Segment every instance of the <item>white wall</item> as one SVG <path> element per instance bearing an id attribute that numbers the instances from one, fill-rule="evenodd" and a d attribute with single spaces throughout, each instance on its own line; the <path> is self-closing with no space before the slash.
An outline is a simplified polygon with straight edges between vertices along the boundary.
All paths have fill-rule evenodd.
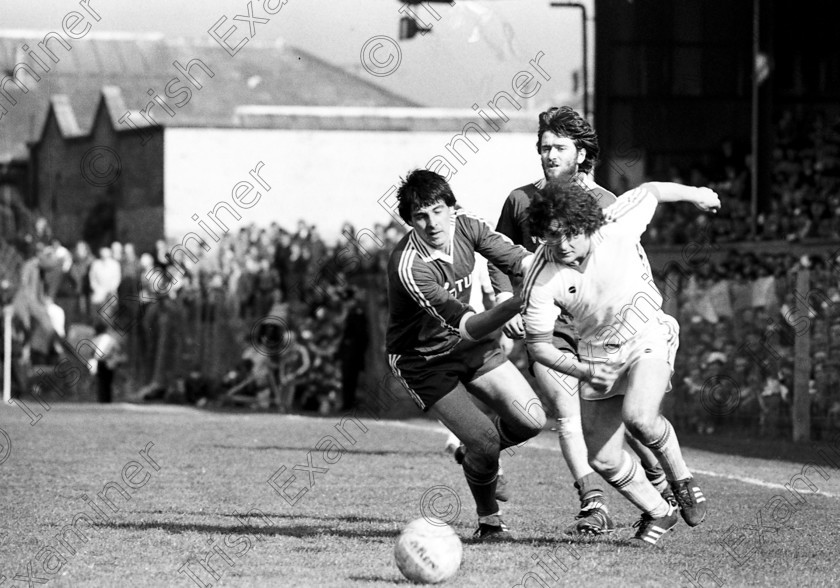
<path id="1" fill-rule="evenodd" d="M 220 200 L 231 204 L 243 217 L 231 231 L 251 223 L 266 227 L 272 220 L 292 230 L 300 218 L 317 225 L 325 240 L 335 241 L 343 221 L 351 221 L 358 230 L 389 221 L 390 216 L 377 201 L 412 168 L 425 166 L 436 155 L 445 156 L 457 172 L 449 179 L 459 203 L 484 217 L 494 226 L 505 198 L 511 189 L 542 177 L 535 145 L 536 133 L 490 133 L 490 140 L 486 142 L 473 131 L 468 134 L 479 150 L 475 154 L 462 142 L 455 146 L 466 162 L 462 164 L 445 148 L 456 133 L 333 131 L 299 131 L 248 129 L 172 129 L 165 130 L 164 161 L 165 228 L 168 238 L 181 240 L 187 232 L 199 230 L 191 216 L 197 213 L 202 219 Z M 247 210 L 234 206 L 231 191 L 238 181 L 252 180 L 248 173 L 260 161 L 265 162 L 261 174 L 271 188 L 268 192 L 256 186 L 262 194 L 259 201 Z"/>

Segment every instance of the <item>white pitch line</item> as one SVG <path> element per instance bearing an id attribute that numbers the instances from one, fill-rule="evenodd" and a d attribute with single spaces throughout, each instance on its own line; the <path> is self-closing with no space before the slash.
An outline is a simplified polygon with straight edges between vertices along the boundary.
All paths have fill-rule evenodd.
<path id="1" fill-rule="evenodd" d="M 768 482 L 754 478 L 719 473 L 703 470 L 693 469 L 691 470 L 700 474 L 709 476 L 729 479 L 773 489 L 787 490 L 787 486 L 778 483 Z M 794 492 L 808 494 L 821 495 L 832 498 L 840 498 L 840 495 L 825 491 L 812 491 L 809 489 L 798 489 Z"/>
<path id="2" fill-rule="evenodd" d="M 160 413 L 173 414 L 190 414 L 194 415 L 203 414 L 203 415 L 212 414 L 198 408 L 190 406 L 165 404 L 142 404 L 125 402 L 112 403 L 111 407 L 121 409 L 130 412 Z"/>
<path id="3" fill-rule="evenodd" d="M 706 470 L 692 469 L 692 471 L 702 475 L 721 478 L 729 479 L 745 483 L 772 489 L 787 490 L 784 485 L 755 478 L 715 472 Z M 388 422 L 388 424 L 430 432 L 438 432 L 444 434 L 449 434 L 448 430 L 439 426 L 397 422 Z M 524 447 L 528 447 L 560 453 L 560 448 L 556 446 L 539 443 L 535 439 L 526 443 Z M 823 491 L 813 491 L 806 489 L 804 490 L 797 490 L 797 492 L 807 494 L 822 495 L 831 498 L 840 498 L 840 495 L 831 492 Z"/>

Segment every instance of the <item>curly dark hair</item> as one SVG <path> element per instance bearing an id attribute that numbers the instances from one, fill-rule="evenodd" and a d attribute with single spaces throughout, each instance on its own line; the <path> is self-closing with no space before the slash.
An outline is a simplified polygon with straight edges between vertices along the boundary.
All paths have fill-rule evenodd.
<path id="1" fill-rule="evenodd" d="M 399 215 L 407 224 L 411 225 L 411 216 L 413 211 L 433 204 L 441 200 L 448 206 L 455 206 L 456 199 L 447 181 L 440 175 L 432 171 L 421 169 L 415 169 L 403 180 L 397 192 L 398 208 Z"/>
<path id="2" fill-rule="evenodd" d="M 541 140 L 544 132 L 549 131 L 561 137 L 566 137 L 572 140 L 578 149 L 584 148 L 586 152 L 585 160 L 579 165 L 579 172 L 588 173 L 593 170 L 598 161 L 600 150 L 597 134 L 588 121 L 569 106 L 562 107 L 552 107 L 539 115 L 538 139 L 536 145 L 539 153 L 541 146 Z"/>
<path id="3" fill-rule="evenodd" d="M 589 236 L 605 224 L 604 214 L 596 199 L 577 182 L 555 181 L 548 183 L 533 200 L 529 208 L 529 222 L 531 234 L 542 239 L 560 235 L 570 238 L 582 233 Z"/>

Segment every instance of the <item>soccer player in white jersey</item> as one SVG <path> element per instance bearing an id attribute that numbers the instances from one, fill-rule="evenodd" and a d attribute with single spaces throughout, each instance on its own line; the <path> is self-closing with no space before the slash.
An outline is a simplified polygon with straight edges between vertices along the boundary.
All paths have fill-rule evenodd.
<path id="1" fill-rule="evenodd" d="M 528 210 L 548 181 L 576 182 L 604 209 L 616 201 L 616 195 L 591 181 L 590 176 L 598 160 L 600 149 L 597 133 L 586 119 L 569 106 L 549 108 L 538 117 L 537 147 L 544 176 L 537 181 L 514 189 L 505 201 L 495 230 L 533 252 L 539 244 L 529 227 Z M 604 481 L 589 465 L 581 423 L 579 385 L 574 378 L 549 369 L 529 358 L 529 367 L 537 383 L 537 389 L 548 412 L 555 414 L 558 439 L 564 460 L 572 476 L 580 501 L 580 509 L 573 523 L 564 529 L 567 534 L 600 534 L 612 532 L 615 528 L 608 511 Z M 652 452 L 631 435 L 625 440 L 641 460 L 647 477 L 669 502 L 674 499 L 663 470 Z M 567 315 L 558 312 L 553 334 L 553 343 L 559 348 L 573 353 L 577 352 L 577 334 Z M 490 266 L 490 275 L 499 303 L 513 295 L 515 284 L 503 273 Z M 523 339 L 525 334 L 521 316 L 517 315 L 506 324 L 502 331 L 512 339 Z"/>
<path id="2" fill-rule="evenodd" d="M 703 210 L 718 210 L 721 201 L 712 190 L 669 183 L 647 183 L 623 195 L 605 211 L 576 183 L 556 182 L 550 183 L 529 210 L 532 232 L 543 239 L 525 281 L 523 311 L 528 349 L 537 362 L 581 380 L 581 418 L 591 466 L 643 512 L 635 539 L 652 545 L 677 524 L 676 506 L 665 500 L 645 476 L 638 462 L 624 449 L 625 428 L 654 452 L 664 469 L 684 520 L 692 527 L 702 523 L 706 514 L 705 498 L 685 463 L 673 427 L 660 413 L 661 402 L 670 385 L 678 339 L 679 324 L 661 310 L 662 296 L 654 283 L 647 256 L 639 241 L 659 202 L 690 201 Z M 578 355 L 556 348 L 551 341 L 558 305 L 570 314 L 579 334 Z"/>
<path id="3" fill-rule="evenodd" d="M 507 273 L 523 275 L 533 255 L 493 230 L 486 222 L 457 207 L 455 197 L 445 179 L 432 171 L 416 170 L 410 173 L 397 192 L 399 214 L 413 229 L 395 246 L 388 263 L 389 320 L 386 343 L 391 371 L 421 410 L 438 419 L 464 443 L 466 451 L 462 466 L 466 480 L 475 500 L 479 521 L 476 538 L 485 541 L 512 537 L 502 519 L 496 495 L 499 453 L 503 449 L 521 443 L 541 432 L 546 417 L 534 392 L 517 368 L 504 357 L 493 333 L 520 310 L 519 296 L 478 314 L 469 305 L 476 251 Z M 471 394 L 489 406 L 497 416 L 491 419 L 473 403 Z"/>

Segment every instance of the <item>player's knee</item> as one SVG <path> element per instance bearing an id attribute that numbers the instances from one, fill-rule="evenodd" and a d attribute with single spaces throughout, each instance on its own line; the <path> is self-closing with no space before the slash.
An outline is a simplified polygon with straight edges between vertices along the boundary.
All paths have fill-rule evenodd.
<path id="1" fill-rule="evenodd" d="M 526 438 L 531 438 L 540 432 L 546 423 L 546 413 L 540 401 L 535 397 L 528 401 L 524 407 L 517 401 L 513 403 L 518 412 L 515 422 L 511 422 L 511 427 Z"/>
<path id="2" fill-rule="evenodd" d="M 589 455 L 589 463 L 593 470 L 602 476 L 607 479 L 614 477 L 619 471 L 621 467 L 621 455 L 611 455 L 604 452 L 594 453 Z"/>
<path id="3" fill-rule="evenodd" d="M 540 411 L 538 418 L 531 419 L 525 426 L 523 433 L 529 439 L 537 435 L 542 431 L 546 424 L 546 416 L 544 411 Z"/>
<path id="4" fill-rule="evenodd" d="M 625 410 L 623 416 L 624 423 L 629 434 L 635 437 L 644 443 L 648 443 L 656 438 L 657 429 L 659 428 L 659 415 L 637 410 Z"/>
<path id="5" fill-rule="evenodd" d="M 489 472 L 494 471 L 498 466 L 499 453 L 497 448 L 495 455 L 492 451 L 488 453 L 477 452 L 473 452 L 468 449 L 464 461 L 464 466 L 466 470 L 473 472 Z"/>
<path id="6" fill-rule="evenodd" d="M 498 432 L 495 427 L 489 427 L 482 433 L 471 436 L 467 439 L 462 440 L 467 450 L 467 455 L 472 455 L 483 460 L 487 460 L 491 462 L 498 459 L 500 451 L 500 437 Z"/>

